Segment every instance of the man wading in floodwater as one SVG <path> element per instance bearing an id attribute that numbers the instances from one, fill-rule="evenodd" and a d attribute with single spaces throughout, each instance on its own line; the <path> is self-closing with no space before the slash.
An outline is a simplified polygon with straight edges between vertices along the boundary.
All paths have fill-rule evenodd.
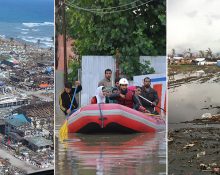
<path id="1" fill-rule="evenodd" d="M 73 88 L 71 83 L 65 83 L 65 87 L 63 92 L 61 94 L 59 98 L 59 102 L 60 108 L 64 113 L 66 115 L 71 113 L 71 111 L 78 108 L 78 104 L 76 100 L 77 99 L 74 99 L 73 104 L 71 110 L 70 107 L 71 103 L 75 89 L 77 87 L 76 93 L 79 93 L 82 89 L 82 87 L 79 81 L 76 81 L 75 84 L 76 87 L 74 88 Z"/>

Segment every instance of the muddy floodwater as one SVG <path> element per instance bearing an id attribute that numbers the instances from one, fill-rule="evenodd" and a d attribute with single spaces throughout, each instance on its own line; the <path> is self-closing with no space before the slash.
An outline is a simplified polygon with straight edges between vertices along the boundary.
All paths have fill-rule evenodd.
<path id="1" fill-rule="evenodd" d="M 220 82 L 216 83 L 207 81 L 209 82 L 206 82 L 201 84 L 197 82 L 193 82 L 186 84 L 184 84 L 179 87 L 170 88 L 169 91 L 169 126 L 174 127 L 176 123 L 178 123 L 192 120 L 196 118 L 201 118 L 202 114 L 206 113 L 210 113 L 213 115 L 220 113 Z"/>
<path id="2" fill-rule="evenodd" d="M 143 175 L 147 174 L 156 175 L 166 175 L 166 147 L 165 132 L 160 133 L 134 134 L 119 135 L 121 134 L 93 134 L 89 135 L 83 134 L 69 134 L 68 138 L 63 142 L 60 141 L 57 134 L 56 140 L 56 175 L 64 174 L 65 175 Z M 57 133 L 60 125 L 57 125 L 56 128 Z"/>
<path id="3" fill-rule="evenodd" d="M 205 175 L 220 174 L 220 135 L 220 88 L 219 73 L 213 74 L 199 76 L 192 74 L 188 77 L 182 75 L 184 74 L 175 75 L 174 80 L 170 82 L 169 97 L 169 117 L 168 125 L 169 129 L 168 138 L 168 162 L 169 166 L 168 173 L 170 175 L 177 175 L 181 174 L 185 175 Z M 205 118 L 205 116 L 209 116 L 212 118 Z"/>

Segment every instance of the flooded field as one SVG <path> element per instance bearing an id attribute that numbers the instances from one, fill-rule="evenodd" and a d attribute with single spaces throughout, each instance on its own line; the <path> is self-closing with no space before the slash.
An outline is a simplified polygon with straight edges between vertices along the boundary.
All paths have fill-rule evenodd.
<path id="1" fill-rule="evenodd" d="M 141 175 L 145 174 L 160 175 L 166 174 L 166 148 L 165 131 L 160 133 L 134 134 L 121 135 L 115 134 L 93 134 L 89 135 L 81 134 L 69 134 L 68 139 L 61 143 L 56 136 L 56 174 L 89 175 Z M 57 134 L 60 125 L 56 125 Z M 57 120 L 61 120 L 60 118 Z"/>

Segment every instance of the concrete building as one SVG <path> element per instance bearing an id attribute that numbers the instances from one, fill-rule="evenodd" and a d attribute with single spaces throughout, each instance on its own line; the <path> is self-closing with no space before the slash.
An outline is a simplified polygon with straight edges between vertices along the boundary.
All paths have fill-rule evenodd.
<path id="1" fill-rule="evenodd" d="M 22 97 L 10 96 L 6 95 L 8 96 L 1 97 L 0 100 L 0 108 L 2 108 L 14 106 L 18 106 L 28 104 L 30 103 L 28 98 Z"/>
<path id="2" fill-rule="evenodd" d="M 33 137 L 26 137 L 25 140 L 27 145 L 31 150 L 35 151 L 40 150 L 45 148 L 49 148 L 53 147 L 53 142 L 42 137 L 35 136 Z"/>

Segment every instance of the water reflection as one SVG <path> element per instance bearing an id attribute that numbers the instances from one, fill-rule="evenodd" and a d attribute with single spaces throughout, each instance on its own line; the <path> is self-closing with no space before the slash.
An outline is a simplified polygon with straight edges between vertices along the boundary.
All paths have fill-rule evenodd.
<path id="1" fill-rule="evenodd" d="M 93 135 L 71 134 L 67 140 L 63 143 L 57 142 L 56 151 L 60 153 L 56 156 L 56 174 L 88 175 L 141 175 L 150 174 L 154 175 L 159 174 L 166 174 L 166 152 L 165 133 L 150 133 L 146 134 L 141 134 L 119 135 Z"/>
<path id="2" fill-rule="evenodd" d="M 220 112 L 218 108 L 214 108 L 212 107 L 219 106 L 219 102 L 220 94 L 218 93 L 220 88 L 220 84 L 218 83 L 212 83 L 208 82 L 200 84 L 200 83 L 193 82 L 193 83 L 188 84 L 180 86 L 181 87 L 173 88 L 169 89 L 169 101 L 168 99 L 169 107 L 169 123 L 176 123 L 194 119 L 196 118 L 200 118 L 202 114 L 207 113 L 216 114 Z"/>

